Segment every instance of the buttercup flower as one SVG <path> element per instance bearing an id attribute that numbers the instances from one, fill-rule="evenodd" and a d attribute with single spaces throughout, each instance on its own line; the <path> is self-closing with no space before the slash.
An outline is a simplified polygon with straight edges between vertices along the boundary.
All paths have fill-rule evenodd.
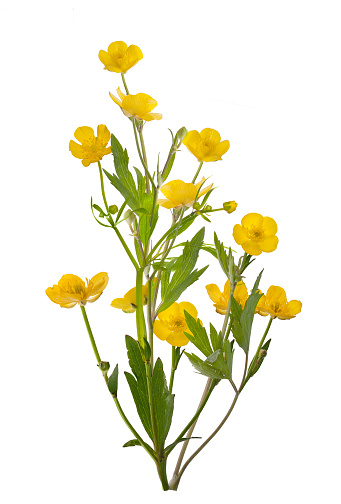
<path id="1" fill-rule="evenodd" d="M 225 154 L 230 146 L 229 140 L 221 141 L 221 136 L 216 130 L 209 128 L 205 128 L 200 133 L 195 130 L 189 131 L 182 142 L 194 156 L 201 162 L 208 162 L 222 160 L 221 156 Z"/>
<path id="2" fill-rule="evenodd" d="M 233 236 L 237 244 L 241 245 L 245 252 L 251 255 L 259 255 L 263 252 L 272 252 L 277 248 L 278 242 L 278 237 L 274 235 L 277 233 L 277 225 L 274 219 L 268 217 L 264 217 L 260 214 L 256 213 L 249 213 L 242 218 L 241 225 L 236 224 L 233 229 Z"/>
<path id="3" fill-rule="evenodd" d="M 74 134 L 75 138 L 81 143 L 81 145 L 71 140 L 69 144 L 69 149 L 74 157 L 81 159 L 84 166 L 88 166 L 92 163 L 100 161 L 104 155 L 111 153 L 111 147 L 106 147 L 110 139 L 110 133 L 108 129 L 105 125 L 102 124 L 97 126 L 97 137 L 94 136 L 94 131 L 91 127 L 85 126 L 77 128 Z"/>
<path id="4" fill-rule="evenodd" d="M 189 330 L 185 318 L 184 311 L 187 311 L 192 317 L 197 318 L 198 312 L 194 305 L 188 302 L 175 303 L 175 302 L 167 309 L 158 315 L 159 320 L 155 320 L 153 331 L 156 336 L 161 340 L 165 340 L 170 344 L 178 347 L 186 345 L 189 341 L 184 332 L 192 334 Z"/>
<path id="5" fill-rule="evenodd" d="M 158 120 L 162 119 L 162 114 L 158 113 L 154 113 L 150 112 L 157 106 L 157 101 L 148 95 L 143 93 L 139 93 L 135 95 L 130 94 L 126 96 L 118 87 L 117 92 L 120 99 L 119 99 L 110 92 L 109 93 L 110 96 L 115 103 L 120 106 L 123 113 L 128 117 L 132 117 L 139 121 L 147 121 Z"/>
<path id="6" fill-rule="evenodd" d="M 223 205 L 224 210 L 228 213 L 231 213 L 235 211 L 238 205 L 235 201 L 230 201 L 223 203 Z"/>
<path id="7" fill-rule="evenodd" d="M 134 287 L 125 294 L 123 298 L 116 298 L 111 302 L 111 306 L 122 310 L 126 313 L 131 313 L 135 312 L 137 308 L 136 299 L 136 287 Z M 142 287 L 143 304 L 146 304 L 148 299 L 148 286 L 147 284 Z"/>
<path id="8" fill-rule="evenodd" d="M 272 319 L 277 318 L 282 319 L 282 320 L 294 318 L 297 314 L 301 312 L 302 305 L 301 301 L 293 300 L 288 303 L 285 291 L 283 288 L 276 286 L 270 286 L 266 294 L 266 296 L 262 296 L 257 306 L 256 312 L 263 316 L 270 315 Z"/>
<path id="9" fill-rule="evenodd" d="M 205 287 L 210 298 L 214 303 L 214 307 L 216 308 L 216 312 L 220 314 L 225 315 L 227 311 L 228 302 L 230 294 L 230 282 L 231 281 L 227 280 L 224 286 L 223 292 L 222 293 L 216 284 L 210 284 Z M 247 289 L 243 281 L 239 281 L 236 286 L 233 297 L 240 304 L 243 309 L 248 296 Z"/>
<path id="10" fill-rule="evenodd" d="M 195 198 L 199 188 L 205 181 L 204 177 L 200 182 L 196 184 L 190 183 L 186 183 L 180 180 L 174 180 L 166 184 L 161 187 L 161 191 L 167 199 L 159 199 L 158 202 L 159 205 L 169 209 L 172 208 L 178 209 L 184 206 L 189 207 L 193 205 Z M 212 184 L 207 187 L 201 189 L 198 195 L 197 199 L 208 192 L 212 188 L 213 184 Z"/>
<path id="11" fill-rule="evenodd" d="M 100 60 L 104 65 L 104 69 L 114 72 L 119 73 L 125 73 L 131 68 L 139 62 L 143 57 L 142 52 L 138 46 L 132 45 L 128 47 L 126 43 L 121 41 L 117 41 L 110 44 L 107 52 L 100 50 L 98 55 Z"/>
<path id="12" fill-rule="evenodd" d="M 87 302 L 91 303 L 97 300 L 104 290 L 108 283 L 108 273 L 101 272 L 92 277 L 90 280 L 86 279 L 86 283 L 78 276 L 70 274 L 63 275 L 61 279 L 59 280 L 58 285 L 54 285 L 45 291 L 50 300 L 62 307 L 71 308 L 78 304 L 85 306 Z"/>

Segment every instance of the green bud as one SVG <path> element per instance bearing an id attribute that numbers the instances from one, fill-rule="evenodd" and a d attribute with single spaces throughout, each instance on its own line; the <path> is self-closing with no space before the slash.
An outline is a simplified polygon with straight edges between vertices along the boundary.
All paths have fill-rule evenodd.
<path id="1" fill-rule="evenodd" d="M 124 218 L 130 227 L 136 223 L 136 217 L 134 213 L 130 210 L 126 210 L 124 214 Z"/>
<path id="2" fill-rule="evenodd" d="M 212 206 L 208 205 L 206 205 L 204 209 L 206 211 L 212 211 Z"/>
<path id="3" fill-rule="evenodd" d="M 193 205 L 193 209 L 198 210 L 200 210 L 201 206 L 199 202 L 195 202 Z"/>
<path id="4" fill-rule="evenodd" d="M 263 358 L 267 355 L 267 351 L 265 349 L 261 349 L 259 352 L 259 357 Z"/>
<path id="5" fill-rule="evenodd" d="M 178 142 L 177 141 L 181 143 L 186 135 L 187 135 L 188 131 L 184 126 L 177 131 L 175 138 L 175 142 L 174 143 Z"/>
<path id="6" fill-rule="evenodd" d="M 109 370 L 110 366 L 109 362 L 101 361 L 98 365 L 99 369 L 103 372 L 107 372 Z"/>
<path id="7" fill-rule="evenodd" d="M 235 211 L 237 207 L 238 204 L 234 201 L 230 201 L 223 203 L 223 205 L 224 210 L 228 213 L 231 213 Z"/>
<path id="8" fill-rule="evenodd" d="M 113 205 L 109 206 L 109 212 L 112 214 L 116 214 L 118 212 L 118 208 L 117 205 Z"/>

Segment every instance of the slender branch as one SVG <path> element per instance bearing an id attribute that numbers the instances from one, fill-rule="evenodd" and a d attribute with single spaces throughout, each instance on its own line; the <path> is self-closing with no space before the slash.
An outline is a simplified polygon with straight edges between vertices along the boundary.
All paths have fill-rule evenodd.
<path id="1" fill-rule="evenodd" d="M 124 73 L 121 73 L 121 75 L 124 87 L 127 95 L 129 95 L 129 92 L 126 82 L 124 75 Z"/>
<path id="2" fill-rule="evenodd" d="M 151 367 L 153 371 L 153 332 L 152 311 L 152 301 L 151 297 L 152 293 L 152 282 L 150 278 L 148 281 L 148 294 L 147 309 L 147 313 L 148 335 L 148 340 L 151 352 L 150 361 Z"/>
<path id="3" fill-rule="evenodd" d="M 116 226 L 116 225 L 113 224 L 112 227 L 114 231 L 118 237 L 126 252 L 134 266 L 137 271 L 140 267 L 132 254 L 126 243 L 121 234 Z"/>
<path id="4" fill-rule="evenodd" d="M 199 166 L 193 178 L 192 183 L 193 184 L 194 184 L 199 174 L 203 164 L 203 162 L 200 162 Z"/>
<path id="5" fill-rule="evenodd" d="M 94 338 L 89 322 L 85 308 L 85 306 L 81 305 L 80 306 L 85 323 L 89 336 L 92 347 L 98 364 L 100 364 L 101 360 Z"/>
<path id="6" fill-rule="evenodd" d="M 173 388 L 174 376 L 176 369 L 176 347 L 172 346 L 172 362 L 170 378 L 169 385 L 169 392 L 171 395 Z"/>

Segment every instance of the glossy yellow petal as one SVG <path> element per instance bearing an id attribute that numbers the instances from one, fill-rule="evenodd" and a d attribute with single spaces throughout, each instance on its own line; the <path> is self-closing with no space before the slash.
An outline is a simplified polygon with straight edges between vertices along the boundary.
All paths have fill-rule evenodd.
<path id="1" fill-rule="evenodd" d="M 161 120 L 163 116 L 159 113 L 154 113 L 150 112 L 152 113 L 147 113 L 140 116 L 141 118 L 142 119 L 146 121 L 157 120 Z"/>
<path id="2" fill-rule="evenodd" d="M 72 140 L 70 140 L 69 145 L 69 149 L 74 157 L 78 158 L 79 159 L 83 159 L 85 152 L 84 148 L 80 145 Z"/>
<path id="3" fill-rule="evenodd" d="M 230 142 L 227 140 L 221 142 L 215 147 L 214 151 L 214 155 L 215 153 L 219 159 L 227 152 L 230 147 Z"/>
<path id="4" fill-rule="evenodd" d="M 122 106 L 122 102 L 114 95 L 109 91 L 109 94 L 111 98 L 115 103 L 121 107 Z"/>
<path id="5" fill-rule="evenodd" d="M 177 203 L 175 203 L 169 200 L 165 199 L 159 199 L 157 202 L 157 204 L 165 208 L 169 209 L 173 208 L 177 206 Z"/>
<path id="6" fill-rule="evenodd" d="M 110 133 L 108 129 L 105 125 L 101 124 L 102 125 L 98 125 L 97 130 L 97 144 L 102 146 L 105 147 L 108 143 L 110 139 Z"/>
<path id="7" fill-rule="evenodd" d="M 210 285 L 206 285 L 206 289 L 209 296 L 211 300 L 215 303 L 219 303 L 222 296 L 222 294 L 220 290 L 216 284 L 208 284 Z"/>
<path id="8" fill-rule="evenodd" d="M 90 303 L 92 303 L 96 301 L 103 293 L 104 292 L 101 292 L 97 294 L 88 298 L 87 297 L 87 302 Z"/>
<path id="9" fill-rule="evenodd" d="M 247 241 L 248 241 L 248 235 L 246 229 L 239 224 L 236 224 L 233 229 L 233 235 L 234 239 L 238 245 L 241 245 Z"/>
<path id="10" fill-rule="evenodd" d="M 263 217 L 261 214 L 255 213 L 249 213 L 242 218 L 241 222 L 242 226 L 246 228 L 250 228 L 252 226 L 261 226 L 263 221 Z"/>
<path id="11" fill-rule="evenodd" d="M 82 127 L 77 128 L 74 134 L 75 138 L 84 145 L 89 146 L 91 147 L 95 142 L 94 130 L 90 127 L 86 126 L 82 126 Z"/>
<path id="12" fill-rule="evenodd" d="M 287 299 L 285 291 L 282 287 L 276 286 L 270 286 L 266 294 L 266 302 L 268 306 L 275 305 L 283 306 L 287 303 Z"/>
<path id="13" fill-rule="evenodd" d="M 82 299 L 82 295 L 80 294 L 74 293 L 70 293 L 66 292 L 58 286 L 54 285 L 55 286 L 49 288 L 45 291 L 47 295 L 51 301 L 62 306 L 62 305 L 66 305 L 72 303 L 77 303 L 81 301 Z"/>
<path id="14" fill-rule="evenodd" d="M 158 315 L 158 317 L 163 323 L 163 321 L 166 322 L 171 318 L 169 317 L 174 317 L 178 318 L 180 315 L 180 311 L 178 303 L 174 302 L 170 307 L 163 311 Z"/>
<path id="15" fill-rule="evenodd" d="M 223 295 L 226 300 L 227 301 L 228 301 L 230 294 L 230 281 L 227 279 L 224 285 Z M 227 304 L 226 305 L 227 307 Z"/>
<path id="16" fill-rule="evenodd" d="M 213 183 L 211 184 L 205 188 L 202 188 L 199 193 L 198 196 L 198 198 L 202 196 L 208 192 L 213 186 Z"/>
<path id="17" fill-rule="evenodd" d="M 83 159 L 82 162 L 83 166 L 87 167 L 94 161 L 91 161 L 88 159 Z"/>
<path id="18" fill-rule="evenodd" d="M 77 303 L 75 302 L 71 303 L 65 304 L 61 304 L 59 305 L 63 308 L 71 308 L 77 305 Z"/>
<path id="19" fill-rule="evenodd" d="M 234 295 L 235 300 L 244 308 L 244 306 L 248 297 L 248 294 L 247 289 L 243 281 L 239 281 L 241 282 L 238 282 L 235 288 Z"/>
<path id="20" fill-rule="evenodd" d="M 179 305 L 180 312 L 182 316 L 186 316 L 184 315 L 184 311 L 187 311 L 193 318 L 197 318 L 198 314 L 196 307 L 191 303 L 189 302 L 180 302 Z"/>
<path id="21" fill-rule="evenodd" d="M 127 48 L 127 55 L 129 63 L 129 68 L 130 68 L 143 58 L 143 54 L 141 50 L 138 46 L 134 45 L 132 45 Z"/>
<path id="22" fill-rule="evenodd" d="M 128 112 L 135 116 L 140 117 L 145 114 L 152 111 L 157 105 L 157 101 L 148 95 L 144 93 L 139 93 L 135 95 L 127 95 L 122 101 L 122 107 Z"/>
<path id="23" fill-rule="evenodd" d="M 112 58 L 111 57 L 108 53 L 103 50 L 100 50 L 98 56 L 100 60 L 105 66 L 106 67 L 110 66 L 112 62 Z"/>
<path id="24" fill-rule="evenodd" d="M 216 311 L 218 314 L 225 315 L 227 311 L 227 303 L 226 305 L 214 304 L 214 306 L 216 309 Z"/>
<path id="25" fill-rule="evenodd" d="M 287 306 L 287 311 L 293 316 L 294 316 L 301 312 L 302 306 L 302 302 L 295 300 L 293 300 L 289 302 Z"/>
<path id="26" fill-rule="evenodd" d="M 161 191 L 166 197 L 166 198 L 170 200 L 177 205 L 184 205 L 193 201 L 195 197 L 197 190 L 194 184 L 184 182 L 180 180 L 173 180 L 166 184 L 161 187 Z"/>
<path id="27" fill-rule="evenodd" d="M 277 248 L 278 242 L 279 241 L 277 236 L 270 236 L 261 242 L 259 244 L 263 252 L 271 252 L 275 250 Z"/>
<path id="28" fill-rule="evenodd" d="M 108 274 L 104 272 L 101 272 L 92 277 L 86 290 L 86 296 L 88 297 L 93 296 L 99 293 L 102 293 L 103 291 L 106 287 L 109 281 Z"/>
<path id="29" fill-rule="evenodd" d="M 116 57 L 120 55 L 125 54 L 127 50 L 127 45 L 125 42 L 121 41 L 118 41 L 111 43 L 108 48 L 108 54 L 111 56 Z"/>
<path id="30" fill-rule="evenodd" d="M 247 241 L 241 244 L 242 247 L 245 252 L 251 255 L 259 256 L 262 252 L 262 250 L 259 244 L 250 240 Z"/>
<path id="31" fill-rule="evenodd" d="M 182 143 L 187 147 L 191 147 L 191 146 L 196 148 L 199 144 L 201 139 L 200 140 L 200 135 L 198 131 L 194 130 L 190 130 L 192 131 L 188 131 L 188 132 L 184 138 Z"/>
<path id="32" fill-rule="evenodd" d="M 273 218 L 267 217 L 265 217 L 263 218 L 262 227 L 265 233 L 265 236 L 268 237 L 276 234 L 278 229 L 277 226 L 277 224 Z"/>
<path id="33" fill-rule="evenodd" d="M 169 329 L 168 324 L 165 323 L 159 320 L 155 320 L 154 324 L 153 329 L 154 334 L 161 340 L 165 340 L 171 335 L 171 331 Z"/>
<path id="34" fill-rule="evenodd" d="M 125 311 L 130 310 L 135 311 L 135 310 L 127 300 L 123 298 L 116 298 L 111 302 L 111 306 L 115 308 L 120 309 Z"/>
<path id="35" fill-rule="evenodd" d="M 133 304 L 136 305 L 136 287 L 134 287 L 128 291 L 124 296 L 124 298 L 129 304 Z"/>
<path id="36" fill-rule="evenodd" d="M 173 346 L 179 347 L 187 345 L 189 341 L 188 339 L 183 332 L 174 332 L 170 333 L 166 340 L 167 342 Z"/>
<path id="37" fill-rule="evenodd" d="M 200 132 L 200 136 L 203 143 L 206 143 L 212 147 L 217 145 L 221 141 L 221 137 L 218 131 L 215 130 L 210 128 L 205 128 Z"/>
<path id="38" fill-rule="evenodd" d="M 125 97 L 126 99 L 126 96 L 121 90 L 119 86 L 117 89 L 117 93 L 119 97 L 121 100 L 122 102 Z"/>

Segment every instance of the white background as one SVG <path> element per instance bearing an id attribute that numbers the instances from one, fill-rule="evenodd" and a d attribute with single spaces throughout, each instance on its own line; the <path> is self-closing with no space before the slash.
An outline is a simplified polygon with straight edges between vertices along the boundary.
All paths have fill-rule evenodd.
<path id="1" fill-rule="evenodd" d="M 131 0 L 127 2 L 15 2 L 1 7 L 1 163 L 2 167 L 1 204 L 2 271 L 1 282 L 1 492 L 3 502 L 66 503 L 133 502 L 159 499 L 183 503 L 217 499 L 238 504 L 249 502 L 264 503 L 340 502 L 339 482 L 340 416 L 339 244 L 340 96 L 339 49 L 341 43 L 337 2 L 327 1 L 171 1 Z M 278 224 L 279 247 L 274 253 L 261 255 L 249 269 L 246 282 L 249 287 L 264 266 L 262 290 L 273 284 L 284 287 L 289 298 L 303 301 L 302 313 L 294 320 L 273 322 L 271 349 L 262 369 L 245 389 L 227 425 L 186 470 L 177 492 L 162 493 L 154 466 L 141 448 L 120 448 L 132 436 L 122 422 L 99 374 L 79 309 L 63 310 L 48 300 L 44 291 L 67 272 L 86 278 L 106 270 L 111 280 L 101 299 L 87 309 L 102 359 L 120 365 L 120 400 L 138 430 L 142 431 L 122 372 L 128 369 L 123 334 L 133 334 L 134 318 L 108 306 L 134 285 L 134 273 L 113 232 L 97 225 L 90 212 L 90 196 L 101 205 L 97 165 L 86 168 L 68 152 L 68 144 L 77 126 L 105 124 L 128 148 L 132 165 L 139 165 L 130 124 L 109 97 L 121 83 L 119 75 L 104 71 L 97 54 L 116 39 L 140 46 L 145 58 L 126 75 L 131 93 L 145 92 L 154 97 L 164 118 L 144 127 L 150 166 L 155 167 L 158 151 L 164 163 L 171 137 L 167 130 L 215 128 L 232 146 L 221 162 L 205 164 L 203 172 L 218 186 L 210 203 L 216 206 L 232 198 L 240 204 L 234 214 L 215 214 L 205 240 L 211 243 L 214 229 L 226 245 L 233 244 L 232 227 L 249 211 L 274 217 Z M 205 377 L 195 374 L 184 356 L 175 379 L 176 406 L 170 441 L 176 437 L 194 412 L 205 384 Z M 212 281 L 222 287 L 225 279 L 215 264 L 182 298 L 195 304 L 204 323 L 222 324 L 222 317 L 216 314 L 203 286 Z M 225 415 L 234 392 L 223 382 L 213 395 L 195 432 L 205 439 Z M 191 179 L 198 163 L 184 147 L 178 157 L 171 178 Z M 155 344 L 169 374 L 171 346 L 158 340 Z M 255 349 L 268 319 L 257 318 L 252 344 Z M 108 183 L 107 192 L 110 205 L 121 201 Z M 240 380 L 243 362 L 236 357 L 235 381 Z M 211 256 L 201 253 L 200 266 L 211 263 Z M 103 161 L 104 169 L 114 170 L 109 155 Z M 166 226 L 170 220 L 166 210 L 159 209 Z M 177 458 L 169 459 L 169 476 Z M 197 220 L 195 230 L 205 223 Z"/>

